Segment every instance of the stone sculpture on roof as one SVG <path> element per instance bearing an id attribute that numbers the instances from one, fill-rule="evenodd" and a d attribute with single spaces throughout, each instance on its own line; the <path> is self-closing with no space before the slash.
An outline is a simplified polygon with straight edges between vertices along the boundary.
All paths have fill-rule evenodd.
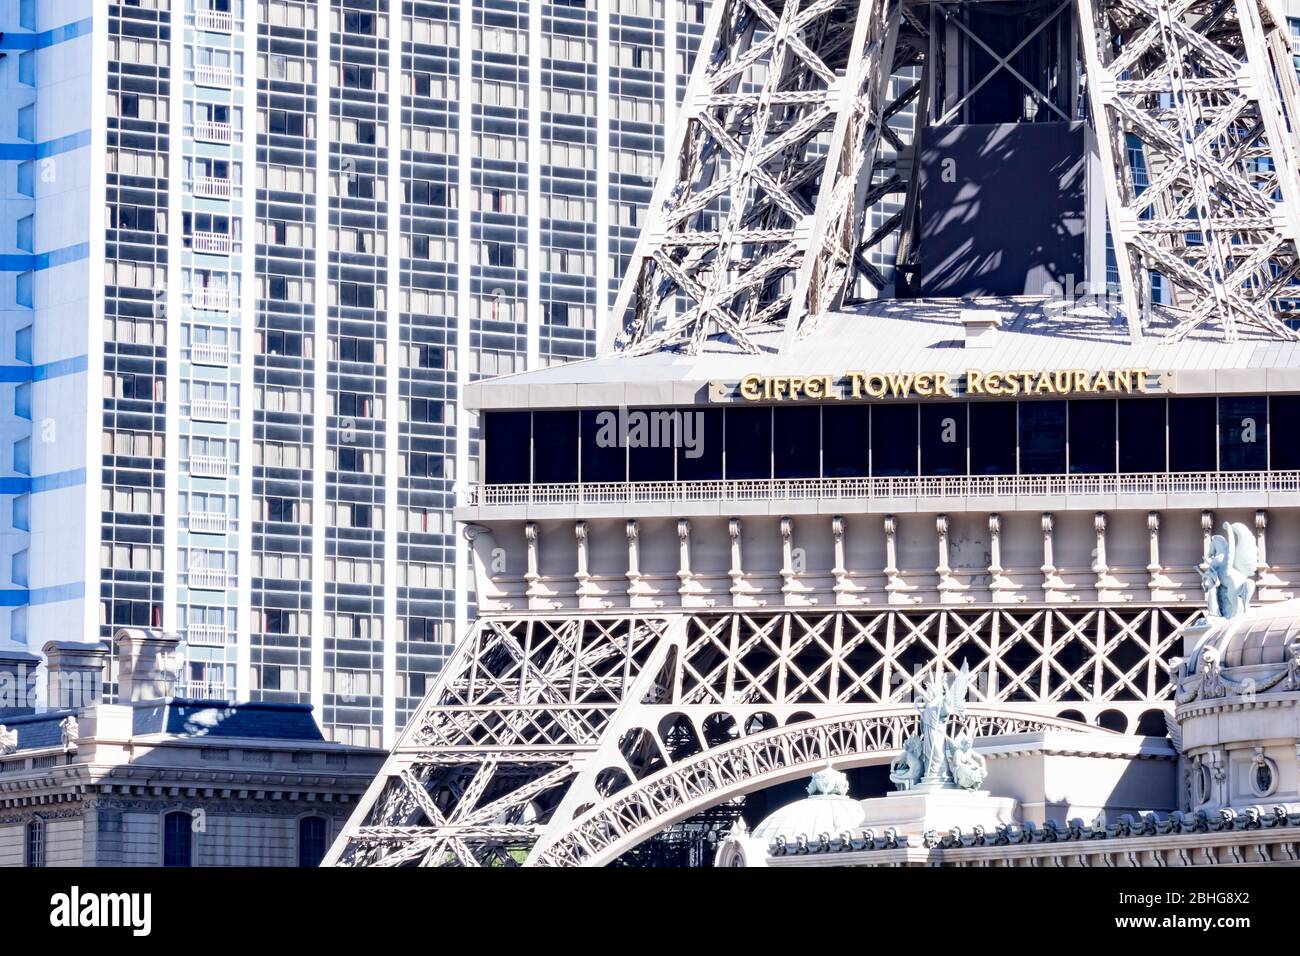
<path id="1" fill-rule="evenodd" d="M 987 774 L 986 760 L 974 750 L 973 741 L 964 729 L 949 734 L 949 723 L 952 718 L 964 719 L 969 685 L 969 666 L 965 663 L 949 684 L 939 663 L 930 674 L 926 685 L 914 703 L 919 715 L 919 730 L 905 741 L 901 752 L 891 765 L 890 779 L 902 790 L 920 789 L 979 789 Z"/>
<path id="2" fill-rule="evenodd" d="M 1224 523 L 1225 535 L 1215 535 L 1211 540 L 1201 570 L 1202 584 L 1207 596 L 1207 619 L 1232 618 L 1248 610 L 1255 591 L 1254 577 L 1258 569 L 1258 552 L 1254 535 L 1243 523 Z"/>

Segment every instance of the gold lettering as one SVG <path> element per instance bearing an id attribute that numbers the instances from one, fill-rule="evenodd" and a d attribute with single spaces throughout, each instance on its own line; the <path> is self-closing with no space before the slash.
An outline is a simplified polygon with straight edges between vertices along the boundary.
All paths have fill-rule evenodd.
<path id="1" fill-rule="evenodd" d="M 862 397 L 862 389 L 864 378 L 863 373 L 857 372 L 850 372 L 847 376 L 849 380 L 851 397 L 855 399 Z"/>
<path id="2" fill-rule="evenodd" d="M 740 393 L 743 399 L 750 401 L 754 401 L 761 398 L 761 392 L 760 388 L 762 380 L 760 376 L 753 374 L 744 376 L 740 383 Z"/>
<path id="3" fill-rule="evenodd" d="M 985 394 L 984 376 L 982 372 L 968 369 L 965 373 L 966 379 L 966 390 L 968 394 Z"/>
<path id="4" fill-rule="evenodd" d="M 1108 370 L 1103 369 L 1098 372 L 1092 388 L 1092 392 L 1100 392 L 1113 390 L 1110 374 Z"/>
<path id="5" fill-rule="evenodd" d="M 1150 372 L 1149 368 L 1141 368 L 1132 370 L 1137 377 L 1137 388 L 1140 393 L 1148 393 L 1148 377 Z"/>
<path id="6" fill-rule="evenodd" d="M 1072 392 L 1084 392 L 1088 391 L 1089 374 L 1087 370 L 1075 370 L 1073 373 L 1073 379 Z"/>
<path id="7" fill-rule="evenodd" d="M 950 374 L 940 372 L 935 374 L 935 393 L 945 395 L 948 397 L 956 397 L 955 393 L 951 384 L 951 378 Z"/>
<path id="8" fill-rule="evenodd" d="M 1129 393 L 1132 392 L 1132 369 L 1122 369 L 1115 371 L 1114 387 L 1116 391 L 1122 390 Z"/>
<path id="9" fill-rule="evenodd" d="M 1054 393 L 1052 377 L 1051 373 L 1047 372 L 1042 372 L 1034 390 L 1034 394 Z"/>
<path id="10" fill-rule="evenodd" d="M 987 373 L 985 376 L 985 384 L 988 394 L 996 394 L 1000 393 L 1002 385 L 1002 376 L 998 373 Z"/>
<path id="11" fill-rule="evenodd" d="M 805 393 L 809 398 L 816 399 L 825 397 L 824 393 L 822 389 L 823 379 L 816 377 L 807 379 L 805 386 Z"/>
<path id="12" fill-rule="evenodd" d="M 933 376 L 929 373 L 918 373 L 915 380 L 915 387 L 917 395 L 921 397 L 928 397 L 933 395 Z"/>
<path id="13" fill-rule="evenodd" d="M 864 390 L 867 396 L 873 398 L 879 398 L 884 396 L 886 392 L 886 382 L 884 377 L 877 373 L 872 373 L 865 378 Z"/>

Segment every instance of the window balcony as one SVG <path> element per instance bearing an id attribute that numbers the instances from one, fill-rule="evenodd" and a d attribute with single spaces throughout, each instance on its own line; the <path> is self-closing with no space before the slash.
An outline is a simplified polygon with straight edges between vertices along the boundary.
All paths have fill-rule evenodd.
<path id="1" fill-rule="evenodd" d="M 229 700 L 229 690 L 224 682 L 204 680 L 181 680 L 176 683 L 175 696 L 189 699 L 208 700 Z"/>
<path id="2" fill-rule="evenodd" d="M 230 363 L 230 349 L 228 345 L 223 345 L 204 343 L 194 343 L 190 350 L 190 360 L 192 364 L 215 367 L 228 367 Z"/>
<path id="3" fill-rule="evenodd" d="M 223 478 L 229 477 L 230 463 L 225 457 L 209 455 L 192 455 L 189 459 L 189 472 L 191 476 L 200 477 Z"/>
<path id="4" fill-rule="evenodd" d="M 189 624 L 186 629 L 186 639 L 188 644 L 203 646 L 224 646 L 227 642 L 227 631 L 224 626 L 212 624 Z"/>
<path id="5" fill-rule="evenodd" d="M 1109 496 L 1122 501 L 1125 497 L 1236 494 L 1300 494 L 1300 471 L 1205 472 L 1129 474 L 997 475 L 925 477 L 878 477 L 540 484 L 471 485 L 466 492 L 465 504 L 470 507 L 562 505 L 654 504 L 751 501 L 949 499 L 974 498 L 1003 499 L 1026 498 Z"/>
<path id="6" fill-rule="evenodd" d="M 201 287 L 190 289 L 190 303 L 193 308 L 214 311 L 228 311 L 232 309 L 234 297 L 230 289 L 223 288 L 210 288 Z"/>
<path id="7" fill-rule="evenodd" d="M 186 584 L 192 590 L 201 590 L 224 591 L 230 586 L 231 582 L 227 573 L 224 569 L 192 569 L 187 572 Z"/>
<path id="8" fill-rule="evenodd" d="M 199 120 L 194 123 L 193 132 L 193 138 L 198 141 L 225 144 L 230 144 L 234 142 L 233 126 L 229 123 L 206 121 Z"/>
<path id="9" fill-rule="evenodd" d="M 234 251 L 234 241 L 231 236 L 219 233 L 194 231 L 190 237 L 190 247 L 195 252 L 211 254 L 228 255 Z"/>
<path id="10" fill-rule="evenodd" d="M 197 85 L 211 88 L 228 89 L 234 89 L 234 74 L 232 68 L 205 64 L 195 66 L 194 72 L 194 81 Z"/>
<path id="11" fill-rule="evenodd" d="M 231 180 L 205 176 L 198 176 L 193 180 L 192 191 L 194 196 L 204 198 L 231 199 L 235 193 Z"/>
<path id="12" fill-rule="evenodd" d="M 234 18 L 232 13 L 209 10 L 201 10 L 194 14 L 194 27 L 201 31 L 217 33 L 230 34 L 234 32 Z"/>
<path id="13" fill-rule="evenodd" d="M 203 400 L 195 400 L 190 403 L 190 411 L 189 416 L 191 420 L 198 421 L 224 423 L 230 420 L 231 413 L 230 404 L 225 401 Z"/>
<path id="14" fill-rule="evenodd" d="M 188 530 L 192 532 L 205 533 L 225 533 L 231 527 L 227 514 L 207 512 L 191 511 L 188 514 Z"/>

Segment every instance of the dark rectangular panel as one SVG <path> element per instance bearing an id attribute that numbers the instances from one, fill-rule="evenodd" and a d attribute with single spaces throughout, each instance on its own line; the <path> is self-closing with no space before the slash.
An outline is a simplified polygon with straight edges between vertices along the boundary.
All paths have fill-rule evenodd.
<path id="1" fill-rule="evenodd" d="M 823 408 L 823 473 L 825 477 L 860 477 L 870 475 L 870 406 L 858 404 L 844 405 L 828 405 Z"/>
<path id="2" fill-rule="evenodd" d="M 1170 471 L 1178 472 L 1217 471 L 1217 453 L 1216 400 L 1212 397 L 1188 397 L 1168 399 L 1168 439 Z"/>
<path id="3" fill-rule="evenodd" d="M 1066 401 L 1029 401 L 1019 403 L 1019 470 L 1021 474 L 1064 474 L 1066 470 Z"/>
<path id="4" fill-rule="evenodd" d="M 924 129 L 920 153 L 919 218 L 919 269 L 901 295 L 913 297 L 954 297 L 1045 294 L 1049 286 L 1072 289 L 1085 277 L 1086 169 L 1085 123 L 1040 122 L 978 125 L 943 125 Z"/>
<path id="5" fill-rule="evenodd" d="M 967 468 L 967 406 L 963 403 L 947 404 L 929 404 L 920 406 L 920 429 L 921 473 L 925 475 L 965 475 Z"/>
<path id="6" fill-rule="evenodd" d="M 918 475 L 918 407 L 914 404 L 889 404 L 872 406 L 871 446 L 872 450 L 872 476 L 888 477 L 913 476 Z"/>
<path id="7" fill-rule="evenodd" d="M 1273 396 L 1270 400 L 1270 419 L 1269 436 L 1271 457 L 1269 466 L 1274 470 L 1300 470 L 1300 396 L 1293 395 Z"/>
<path id="8" fill-rule="evenodd" d="M 1219 471 L 1262 471 L 1268 468 L 1268 402 L 1265 396 L 1225 396 L 1219 398 L 1218 406 L 1219 428 Z"/>
<path id="9" fill-rule="evenodd" d="M 581 410 L 581 479 L 584 483 L 601 482 L 622 482 L 627 480 L 627 451 L 628 437 L 627 430 L 628 416 L 626 411 L 621 420 L 617 409 Z"/>
<path id="10" fill-rule="evenodd" d="M 684 413 L 693 416 L 691 425 L 692 447 L 683 446 L 677 449 L 677 481 L 720 480 L 723 476 L 723 410 L 719 408 L 687 409 Z"/>
<path id="11" fill-rule="evenodd" d="M 577 411 L 534 411 L 533 472 L 533 483 L 576 483 L 578 479 L 579 453 L 579 415 Z"/>
<path id="12" fill-rule="evenodd" d="M 1115 473 L 1116 469 L 1116 400 L 1097 399 L 1093 400 L 1069 401 L 1068 406 L 1068 444 L 1069 472 L 1075 474 Z"/>
<path id="13" fill-rule="evenodd" d="M 1015 474 L 1017 465 L 1017 402 L 977 402 L 970 404 L 969 416 L 970 470 L 972 475 Z"/>
<path id="14" fill-rule="evenodd" d="M 725 411 L 725 475 L 728 480 L 753 479 L 766 479 L 772 477 L 772 407 L 731 407 Z"/>
<path id="15" fill-rule="evenodd" d="M 1118 404 L 1118 444 L 1119 470 L 1123 473 L 1159 473 L 1167 470 L 1166 438 L 1166 403 L 1164 399 L 1127 399 Z"/>
<path id="16" fill-rule="evenodd" d="M 773 470 L 775 478 L 811 478 L 820 476 L 821 422 L 821 406 L 778 406 L 773 409 Z"/>
<path id="17" fill-rule="evenodd" d="M 483 433 L 484 481 L 488 484 L 527 484 L 530 480 L 530 441 L 531 413 L 526 411 L 495 411 L 483 413 Z"/>

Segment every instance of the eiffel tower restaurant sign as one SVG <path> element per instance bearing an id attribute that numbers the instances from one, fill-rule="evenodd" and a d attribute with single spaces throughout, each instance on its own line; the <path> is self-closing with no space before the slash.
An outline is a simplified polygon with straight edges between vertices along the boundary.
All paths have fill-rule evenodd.
<path id="1" fill-rule="evenodd" d="M 969 369 L 957 374 L 942 371 L 888 372 L 849 371 L 839 375 L 827 374 L 792 376 L 752 374 L 742 376 L 736 389 L 720 383 L 710 391 L 715 396 L 738 396 L 747 402 L 769 402 L 843 400 L 908 400 L 922 398 L 955 398 L 965 396 L 1007 397 L 1020 396 L 1136 395 L 1159 391 L 1159 379 L 1152 383 L 1152 371 L 1147 368 L 1116 368 L 1093 370 L 1076 369 L 1056 370 L 988 371 Z"/>

